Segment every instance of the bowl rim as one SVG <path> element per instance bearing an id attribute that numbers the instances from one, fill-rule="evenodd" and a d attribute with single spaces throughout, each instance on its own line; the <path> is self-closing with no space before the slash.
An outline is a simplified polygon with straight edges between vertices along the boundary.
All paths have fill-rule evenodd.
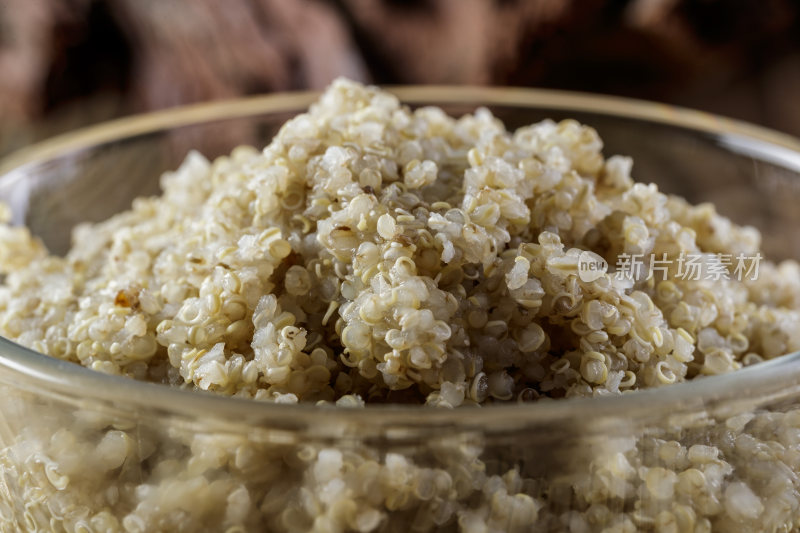
<path id="1" fill-rule="evenodd" d="M 349 422 L 381 428 L 403 426 L 424 428 L 466 425 L 488 431 L 553 422 L 577 416 L 599 419 L 624 415 L 626 419 L 647 418 L 669 406 L 674 414 L 732 402 L 772 401 L 800 391 L 800 351 L 724 375 L 713 376 L 659 388 L 633 391 L 619 395 L 461 408 L 455 410 L 427 409 L 421 418 L 419 405 L 368 405 L 362 409 L 336 408 L 333 418 L 331 409 L 310 404 L 277 404 L 172 387 L 102 373 L 31 350 L 0 336 L 0 373 L 0 382 L 75 403 L 101 401 L 129 411 L 147 409 L 179 416 L 195 416 L 199 413 L 223 420 L 236 420 L 294 428 L 313 424 L 330 434 L 337 434 L 337 422 Z M 574 112 L 585 112 L 657 123 L 709 134 L 728 149 L 787 166 L 800 173 L 800 139 L 759 126 L 703 112 L 663 104 L 618 97 L 541 89 L 458 86 L 406 86 L 386 88 L 406 104 L 459 104 L 533 107 Z M 28 166 L 99 145 L 164 129 L 274 113 L 303 111 L 320 93 L 306 91 L 272 94 L 184 106 L 121 118 L 69 132 L 19 150 L 0 161 L 0 180 L 20 178 Z M 765 390 L 752 399 L 742 392 Z M 799 377 L 797 382 L 786 381 L 789 376 Z"/>

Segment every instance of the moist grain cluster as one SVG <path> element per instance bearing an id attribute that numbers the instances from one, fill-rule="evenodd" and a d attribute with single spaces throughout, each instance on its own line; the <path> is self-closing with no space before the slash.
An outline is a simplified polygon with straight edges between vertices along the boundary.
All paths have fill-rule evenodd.
<path id="1" fill-rule="evenodd" d="M 265 150 L 243 147 L 211 162 L 192 152 L 180 168 L 163 176 L 163 196 L 136 199 L 130 210 L 101 223 L 79 226 L 66 257 L 53 256 L 23 228 L 2 227 L 0 260 L 7 279 L 0 289 L 0 333 L 30 348 L 107 373 L 262 400 L 284 401 L 407 402 L 451 406 L 499 401 L 608 394 L 678 382 L 701 375 L 723 373 L 800 348 L 797 263 L 761 264 L 757 279 L 680 279 L 673 274 L 681 254 L 757 254 L 760 236 L 753 228 L 737 227 L 706 204 L 695 206 L 631 179 L 632 160 L 618 156 L 604 158 L 598 133 L 573 121 L 545 121 L 510 132 L 486 109 L 455 119 L 432 107 L 411 110 L 385 92 L 340 79 L 306 112 L 287 122 Z M 668 258 L 674 263 L 667 276 L 643 274 L 632 280 L 608 273 L 588 283 L 578 275 L 579 254 L 614 265 L 623 254 Z"/>
<path id="2" fill-rule="evenodd" d="M 757 255 L 760 235 L 719 216 L 711 205 L 694 206 L 631 179 L 632 160 L 618 156 L 604 158 L 598 133 L 573 121 L 546 121 L 510 132 L 486 109 L 455 119 L 433 107 L 411 110 L 385 92 L 340 79 L 306 112 L 287 122 L 263 152 L 244 146 L 212 162 L 193 152 L 177 171 L 163 175 L 163 196 L 135 200 L 131 209 L 101 223 L 78 226 L 66 257 L 53 256 L 25 229 L 0 224 L 0 333 L 30 348 L 107 373 L 223 394 L 276 402 L 320 402 L 360 408 L 369 403 L 418 403 L 445 407 L 578 396 L 610 395 L 721 373 L 800 349 L 800 270 L 795 262 L 760 263 L 757 276 L 686 279 L 677 274 L 681 256 Z M 544 447 L 547 436 L 517 432 L 497 445 L 469 432 L 437 435 L 408 447 L 361 442 L 355 432 L 334 443 L 262 426 L 223 432 L 167 419 L 131 419 L 88 406 L 66 409 L 14 388 L 0 415 L 0 531 L 307 531 L 607 532 L 791 531 L 800 525 L 800 409 L 684 413 L 650 427 L 638 427 L 621 416 L 605 435 L 588 420 L 569 429 L 556 446 Z M 580 275 L 579 261 L 616 263 L 621 256 L 655 256 L 671 265 L 664 276 Z"/>

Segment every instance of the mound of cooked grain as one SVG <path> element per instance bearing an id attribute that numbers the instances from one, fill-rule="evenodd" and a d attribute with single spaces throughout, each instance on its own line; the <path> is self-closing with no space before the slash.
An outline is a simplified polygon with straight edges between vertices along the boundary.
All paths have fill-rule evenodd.
<path id="1" fill-rule="evenodd" d="M 708 205 L 695 206 L 630 179 L 631 160 L 616 156 L 604 160 L 596 131 L 573 122 L 544 122 L 509 133 L 485 108 L 456 120 L 433 107 L 410 111 L 387 93 L 340 79 L 308 112 L 289 121 L 262 153 L 246 146 L 212 162 L 193 152 L 176 172 L 163 175 L 163 197 L 137 199 L 130 210 L 103 223 L 78 227 L 67 257 L 52 257 L 26 229 L 0 225 L 0 333 L 41 352 L 108 373 L 275 402 L 323 401 L 356 408 L 370 402 L 411 402 L 448 406 L 553 397 L 611 394 L 721 373 L 800 349 L 800 277 L 797 263 L 758 263 L 759 233 L 735 226 Z M 413 446 L 392 441 L 362 442 L 351 426 L 347 438 L 333 443 L 309 433 L 248 426 L 217 432 L 199 415 L 196 424 L 67 404 L 3 385 L 0 440 L 0 531 L 286 531 L 626 532 L 791 531 L 800 523 L 800 410 L 760 403 L 729 413 L 695 412 L 638 426 L 623 415 L 600 427 L 568 419 L 554 442 L 535 431 L 516 431 L 488 443 L 468 430 L 423 438 Z M 0 205 L 0 223 L 10 218 Z"/>
<path id="2" fill-rule="evenodd" d="M 757 230 L 735 226 L 708 205 L 695 206 L 630 179 L 631 159 L 601 155 L 602 143 L 595 130 L 572 121 L 546 121 L 510 132 L 484 108 L 455 120 L 436 108 L 407 109 L 391 94 L 340 79 L 306 112 L 289 121 L 263 151 L 243 146 L 212 162 L 193 152 L 177 171 L 163 175 L 163 196 L 135 200 L 131 209 L 104 222 L 76 228 L 73 247 L 64 258 L 52 256 L 23 228 L 0 227 L 0 261 L 7 278 L 0 289 L 0 333 L 32 349 L 108 373 L 264 400 L 282 401 L 415 402 L 446 406 L 549 397 L 608 394 L 683 381 L 699 375 L 723 373 L 800 348 L 800 288 L 797 264 L 762 264 L 757 279 L 734 279 L 734 262 L 721 275 L 689 279 L 680 276 L 681 258 L 694 254 L 708 263 L 711 256 L 754 257 L 760 244 Z M 626 277 L 603 272 L 589 282 L 578 272 L 581 260 L 619 265 L 619 258 L 640 256 L 669 262 L 669 268 Z"/>

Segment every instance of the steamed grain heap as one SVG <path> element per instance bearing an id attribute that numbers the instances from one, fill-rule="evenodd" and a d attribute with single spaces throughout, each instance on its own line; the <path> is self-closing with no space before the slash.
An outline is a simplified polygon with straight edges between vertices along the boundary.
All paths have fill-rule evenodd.
<path id="1" fill-rule="evenodd" d="M 25 229 L 0 226 L 0 265 L 7 278 L 0 288 L 0 333 L 30 348 L 104 372 L 224 394 L 274 401 L 406 402 L 450 406 L 508 400 L 610 394 L 721 373 L 800 349 L 798 266 L 762 263 L 757 279 L 679 279 L 674 268 L 684 254 L 757 254 L 760 236 L 754 229 L 737 227 L 707 205 L 694 206 L 631 179 L 632 160 L 618 156 L 604 158 L 597 132 L 574 121 L 546 121 L 510 132 L 485 108 L 456 119 L 435 108 L 407 109 L 391 94 L 340 79 L 306 112 L 287 122 L 263 152 L 244 146 L 211 162 L 192 152 L 177 171 L 163 175 L 163 196 L 137 199 L 129 212 L 74 230 L 73 247 L 64 258 L 50 255 Z M 625 254 L 672 259 L 668 276 L 642 275 L 630 280 L 607 272 L 587 283 L 578 274 L 579 257 L 605 260 L 612 269 Z"/>

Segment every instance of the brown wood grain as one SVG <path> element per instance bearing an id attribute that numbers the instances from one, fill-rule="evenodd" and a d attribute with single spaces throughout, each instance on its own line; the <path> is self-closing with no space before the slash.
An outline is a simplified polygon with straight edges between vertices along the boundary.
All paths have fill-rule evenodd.
<path id="1" fill-rule="evenodd" d="M 0 153 L 33 139 L 110 116 L 246 94 L 324 86 L 337 75 L 381 83 L 453 83 L 538 86 L 628 95 L 687 105 L 750 120 L 800 135 L 800 110 L 795 95 L 800 93 L 800 5 L 792 0 L 704 0 L 258 0 L 5 0 L 0 8 Z"/>

